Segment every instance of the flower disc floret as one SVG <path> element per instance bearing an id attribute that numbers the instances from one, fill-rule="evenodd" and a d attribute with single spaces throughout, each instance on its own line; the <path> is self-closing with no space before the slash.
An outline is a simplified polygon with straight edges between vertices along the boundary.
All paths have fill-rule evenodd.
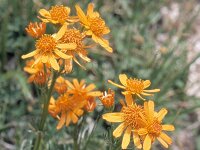
<path id="1" fill-rule="evenodd" d="M 69 12 L 67 8 L 62 5 L 55 5 L 57 6 L 52 6 L 49 12 L 51 16 L 51 19 L 59 22 L 65 22 L 65 19 L 66 21 L 69 15 Z"/>

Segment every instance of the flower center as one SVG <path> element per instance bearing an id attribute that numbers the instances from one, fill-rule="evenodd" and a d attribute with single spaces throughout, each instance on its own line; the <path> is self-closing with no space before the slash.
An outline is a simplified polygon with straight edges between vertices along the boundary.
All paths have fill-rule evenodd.
<path id="1" fill-rule="evenodd" d="M 43 35 L 38 41 L 37 39 L 36 45 L 36 49 L 38 49 L 42 51 L 43 52 L 52 52 L 56 47 L 57 42 L 56 42 L 54 38 L 50 35 L 44 34 L 46 35 Z"/>
<path id="2" fill-rule="evenodd" d="M 70 101 L 68 95 L 65 94 L 65 95 L 60 96 L 56 102 L 56 104 L 60 109 L 62 111 L 68 111 L 73 109 L 74 107 L 74 105 L 71 100 Z"/>
<path id="3" fill-rule="evenodd" d="M 89 17 L 88 19 L 90 23 L 90 28 L 95 35 L 99 37 L 101 37 L 103 35 L 103 31 L 105 27 L 105 23 L 103 19 L 99 17 L 91 18 Z"/>
<path id="4" fill-rule="evenodd" d="M 152 136 L 157 137 L 159 136 L 162 130 L 162 128 L 161 124 L 158 120 L 154 120 L 147 128 L 148 128 L 148 131 Z"/>
<path id="5" fill-rule="evenodd" d="M 51 19 L 60 22 L 58 23 L 62 23 L 66 21 L 69 15 L 69 13 L 68 9 L 67 9 L 62 5 L 57 6 L 59 5 L 55 6 L 52 6 L 50 11 Z"/>
<path id="6" fill-rule="evenodd" d="M 124 117 L 125 123 L 127 126 L 131 126 L 132 128 L 137 129 L 140 127 L 141 127 L 141 115 L 145 114 L 144 113 L 144 111 L 141 106 L 137 106 L 131 105 L 132 106 L 123 107 L 122 110 L 123 114 L 124 112 Z"/>
<path id="7" fill-rule="evenodd" d="M 142 93 L 144 88 L 143 80 L 135 79 L 129 78 L 131 79 L 127 79 L 126 81 L 127 85 L 126 90 L 129 91 L 133 92 L 134 93 Z"/>
<path id="8" fill-rule="evenodd" d="M 83 40 L 83 36 L 81 34 L 79 30 L 75 29 L 68 29 L 63 36 L 59 41 L 61 41 L 63 43 L 76 43 L 77 47 L 75 50 L 77 52 L 85 53 L 84 52 L 84 45 L 82 41 Z"/>

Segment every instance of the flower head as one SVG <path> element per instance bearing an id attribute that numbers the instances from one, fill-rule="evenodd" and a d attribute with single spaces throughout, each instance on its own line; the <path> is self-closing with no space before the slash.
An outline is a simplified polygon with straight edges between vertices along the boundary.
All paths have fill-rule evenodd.
<path id="1" fill-rule="evenodd" d="M 113 82 L 110 80 L 108 80 L 108 82 L 116 86 L 125 90 L 126 91 L 122 92 L 124 95 L 129 94 L 137 95 L 140 98 L 144 100 L 146 100 L 140 95 L 148 96 L 152 96 L 151 92 L 152 93 L 159 92 L 160 90 L 161 89 L 146 90 L 146 88 L 148 88 L 151 84 L 150 80 L 145 80 L 128 78 L 125 74 L 120 74 L 119 77 L 119 79 L 122 85 L 117 84 Z"/>
<path id="2" fill-rule="evenodd" d="M 46 23 L 42 22 L 38 22 L 40 23 L 36 22 L 34 23 L 30 22 L 27 28 L 25 28 L 26 31 L 28 35 L 34 38 L 39 38 L 40 37 L 45 33 L 46 29 Z"/>
<path id="3" fill-rule="evenodd" d="M 47 63 L 46 68 L 46 73 L 44 70 L 44 65 L 41 63 L 39 63 L 33 67 L 32 66 L 34 63 L 34 59 L 30 59 L 32 60 L 28 60 L 26 63 L 26 66 L 24 67 L 24 71 L 30 74 L 30 78 L 29 76 L 28 81 L 30 83 L 34 82 L 36 84 L 40 86 L 44 85 L 47 81 L 49 76 L 50 76 L 49 66 Z"/>
<path id="4" fill-rule="evenodd" d="M 137 148 L 141 148 L 142 146 L 140 142 L 138 134 L 134 132 L 135 129 L 139 129 L 143 125 L 141 121 L 144 114 L 144 111 L 142 106 L 138 105 L 135 104 L 133 99 L 132 96 L 133 95 L 125 95 L 126 103 L 126 105 L 122 100 L 121 103 L 123 106 L 120 112 L 111 113 L 107 113 L 103 115 L 103 119 L 107 120 L 107 121 L 116 123 L 118 122 L 121 124 L 114 130 L 113 135 L 115 138 L 120 137 L 123 133 L 124 131 L 124 135 L 122 141 L 122 149 L 126 149 L 130 142 L 130 137 L 132 134 L 134 143 L 137 147 Z"/>
<path id="5" fill-rule="evenodd" d="M 76 55 L 77 55 L 85 61 L 88 62 L 92 61 L 87 56 L 88 53 L 85 48 L 89 47 L 87 46 L 85 46 L 83 42 L 83 40 L 85 36 L 78 30 L 74 28 L 72 29 L 68 29 L 66 30 L 64 35 L 63 36 L 59 41 L 62 43 L 75 43 L 77 45 L 76 49 L 72 49 L 67 51 L 66 54 L 72 56 L 73 60 L 79 65 L 84 68 L 78 61 L 76 57 Z"/>
<path id="6" fill-rule="evenodd" d="M 172 143 L 172 139 L 166 134 L 162 131 L 172 131 L 175 129 L 173 125 L 169 124 L 162 125 L 162 121 L 164 117 L 167 113 L 167 111 L 165 108 L 161 109 L 158 113 L 154 111 L 154 103 L 153 101 L 149 101 L 144 103 L 145 118 L 141 121 L 144 123 L 144 126 L 138 130 L 138 134 L 143 137 L 144 140 L 143 147 L 144 150 L 150 150 L 151 146 L 151 145 L 155 140 L 156 139 L 166 148 Z"/>
<path id="7" fill-rule="evenodd" d="M 94 107 L 95 109 L 96 103 L 94 98 L 100 96 L 101 94 L 101 92 L 99 91 L 94 91 L 94 90 L 96 86 L 93 84 L 86 85 L 84 80 L 81 80 L 80 83 L 77 79 L 73 79 L 73 82 L 72 83 L 68 81 L 67 82 L 69 88 L 67 92 L 70 94 L 72 94 L 74 99 L 76 99 L 78 101 L 85 101 L 86 103 L 86 105 L 91 105 L 88 107 Z"/>
<path id="8" fill-rule="evenodd" d="M 114 100 L 115 92 L 109 88 L 108 90 L 108 94 L 105 90 L 104 94 L 103 92 L 101 96 L 99 96 L 99 98 L 101 102 L 104 106 L 104 107 L 109 108 L 113 106 L 114 104 Z"/>
<path id="9" fill-rule="evenodd" d="M 56 59 L 62 58 L 63 59 L 68 59 L 72 57 L 68 55 L 67 55 L 62 52 L 63 49 L 67 50 L 68 49 L 74 49 L 76 48 L 76 44 L 74 43 L 66 43 L 68 44 L 62 43 L 58 43 L 58 41 L 64 34 L 66 30 L 66 24 L 64 24 L 58 32 L 57 34 L 53 35 L 45 34 L 37 40 L 35 46 L 36 46 L 36 50 L 32 51 L 32 52 L 25 55 L 22 55 L 23 60 L 24 59 L 35 56 L 35 61 L 33 65 L 33 66 L 38 63 L 41 62 L 45 64 L 45 63 L 49 63 L 53 69 L 58 70 L 59 70 L 60 67 L 59 66 Z"/>
<path id="10" fill-rule="evenodd" d="M 74 22 L 78 21 L 78 18 L 77 17 L 73 17 L 69 16 L 70 12 L 70 8 L 69 7 L 65 7 L 62 5 L 55 5 L 57 6 L 52 6 L 50 10 L 48 11 L 44 9 L 40 9 L 39 12 L 39 14 L 43 17 L 39 17 L 42 21 L 48 23 L 46 22 L 50 22 L 54 24 L 64 24 L 66 22 Z"/>
<path id="11" fill-rule="evenodd" d="M 54 87 L 55 91 L 59 93 L 59 94 L 63 94 L 67 91 L 68 87 L 66 80 L 62 77 L 60 77 L 62 76 L 58 77 L 55 83 Z"/>
<path id="12" fill-rule="evenodd" d="M 87 31 L 86 32 L 85 31 L 86 35 L 91 36 L 93 40 L 97 43 L 98 43 L 103 47 L 109 52 L 111 52 L 114 50 L 109 46 L 109 42 L 103 38 L 104 35 L 109 33 L 110 31 L 108 27 L 106 26 L 105 22 L 100 16 L 98 12 L 94 12 L 94 5 L 91 3 L 88 5 L 87 14 L 84 13 L 82 9 L 81 9 L 79 5 L 74 6 L 76 7 L 77 14 L 80 20 L 81 24 L 85 27 Z"/>
<path id="13" fill-rule="evenodd" d="M 82 107 L 85 105 L 84 102 L 78 102 L 73 100 L 71 96 L 67 93 L 63 95 L 62 95 L 55 101 L 53 97 L 51 98 L 48 110 L 50 115 L 55 118 L 58 118 L 59 120 L 59 124 L 58 122 L 57 129 L 58 129 L 62 128 L 65 123 L 67 127 L 70 123 L 71 122 L 75 123 L 74 124 L 78 122 L 78 117 L 80 117 L 83 113 Z"/>

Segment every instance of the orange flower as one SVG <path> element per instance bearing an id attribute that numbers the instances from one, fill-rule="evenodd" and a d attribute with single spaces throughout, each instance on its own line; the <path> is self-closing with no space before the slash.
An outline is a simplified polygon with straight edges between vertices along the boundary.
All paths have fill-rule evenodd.
<path id="1" fill-rule="evenodd" d="M 124 101 L 120 101 L 123 106 L 120 112 L 111 113 L 107 113 L 102 116 L 103 118 L 109 122 L 118 123 L 120 123 L 120 125 L 114 130 L 113 135 L 115 138 L 120 137 L 124 132 L 124 135 L 122 141 L 122 149 L 126 149 L 128 146 L 130 142 L 130 138 L 132 133 L 134 144 L 135 144 L 137 148 L 142 148 L 138 134 L 133 130 L 138 129 L 142 126 L 143 126 L 142 121 L 141 123 L 142 117 L 140 116 L 144 115 L 144 111 L 142 106 L 138 105 L 135 104 L 132 95 L 125 95 L 126 103 L 125 105 Z"/>
<path id="2" fill-rule="evenodd" d="M 77 45 L 76 49 L 67 50 L 69 51 L 65 52 L 63 49 L 63 53 L 64 52 L 68 55 L 72 56 L 73 60 L 80 66 L 84 68 L 79 62 L 75 56 L 77 55 L 85 61 L 88 62 L 92 61 L 87 56 L 88 53 L 85 48 L 91 47 L 89 46 L 85 46 L 83 42 L 84 37 L 85 37 L 84 35 L 80 33 L 80 31 L 74 28 L 72 29 L 68 29 L 66 30 L 64 35 L 63 36 L 59 41 L 62 43 L 75 43 Z"/>
<path id="3" fill-rule="evenodd" d="M 55 83 L 54 87 L 55 91 L 59 93 L 59 94 L 63 94 L 67 91 L 68 87 L 66 80 L 62 77 L 60 77 L 62 76 L 58 77 Z"/>
<path id="4" fill-rule="evenodd" d="M 47 63 L 46 68 L 46 74 L 44 71 L 44 65 L 41 63 L 39 63 L 33 67 L 32 66 L 34 62 L 33 58 L 32 60 L 30 60 L 26 62 L 26 66 L 24 67 L 24 71 L 30 74 L 31 74 L 29 78 L 28 77 L 28 81 L 29 83 L 33 82 L 38 85 L 40 86 L 44 85 L 47 81 L 49 76 L 50 76 L 50 72 L 48 68 L 49 66 Z"/>
<path id="5" fill-rule="evenodd" d="M 103 47 L 109 52 L 112 52 L 113 50 L 109 45 L 109 41 L 104 39 L 103 37 L 104 35 L 109 33 L 110 31 L 108 27 L 106 26 L 105 22 L 100 16 L 98 12 L 94 12 L 94 5 L 91 3 L 88 5 L 87 14 L 86 16 L 85 14 L 82 9 L 81 9 L 79 5 L 74 6 L 76 7 L 77 14 L 80 20 L 81 24 L 85 27 L 87 31 L 85 32 L 87 36 L 92 36 L 92 38 L 95 42 L 100 44 Z"/>
<path id="6" fill-rule="evenodd" d="M 46 29 L 46 23 L 41 22 L 37 23 L 39 22 L 32 23 L 31 21 L 26 29 L 25 27 L 25 29 L 29 36 L 33 37 L 34 38 L 39 38 L 40 37 L 45 33 Z"/>
<path id="7" fill-rule="evenodd" d="M 50 10 L 48 11 L 44 9 L 40 9 L 39 12 L 39 14 L 43 17 L 39 17 L 42 21 L 47 23 L 50 22 L 54 24 L 64 24 L 66 22 L 77 22 L 78 20 L 78 18 L 77 17 L 73 17 L 69 16 L 70 12 L 70 8 L 69 7 L 65 7 L 62 5 L 55 5 L 57 6 L 52 6 Z"/>
<path id="8" fill-rule="evenodd" d="M 66 81 L 68 85 L 68 89 L 69 88 L 67 92 L 70 94 L 73 94 L 73 98 L 78 101 L 85 101 L 87 106 L 88 104 L 90 105 L 94 105 L 94 100 L 92 103 L 92 97 L 94 98 L 100 96 L 101 94 L 101 92 L 99 91 L 92 91 L 94 90 L 96 86 L 93 84 L 89 84 L 88 86 L 86 85 L 84 80 L 81 80 L 79 84 L 79 81 L 77 79 L 73 79 L 73 83 L 72 83 L 68 81 Z M 95 106 L 91 106 L 93 107 Z"/>
<path id="9" fill-rule="evenodd" d="M 145 80 L 128 78 L 127 75 L 123 74 L 120 74 L 119 77 L 119 79 L 122 84 L 122 85 L 117 84 L 113 82 L 110 80 L 108 80 L 108 82 L 116 86 L 125 90 L 125 91 L 121 93 L 125 94 L 123 95 L 130 94 L 136 95 L 143 100 L 146 100 L 140 95 L 148 96 L 152 96 L 151 92 L 152 93 L 159 92 L 160 90 L 161 89 L 146 90 L 146 88 L 148 88 L 151 84 L 150 80 Z"/>
<path id="10" fill-rule="evenodd" d="M 80 117 L 83 113 L 82 107 L 86 104 L 83 102 L 78 102 L 73 100 L 72 97 L 71 98 L 67 92 L 66 94 L 62 95 L 55 101 L 53 97 L 51 98 L 48 110 L 49 113 L 52 117 L 60 119 L 59 120 L 59 122 L 57 126 L 57 129 L 61 129 L 65 123 L 66 127 L 67 126 L 71 123 L 69 122 L 73 122 L 74 124 L 78 122 L 78 117 Z"/>
<path id="11" fill-rule="evenodd" d="M 64 34 L 66 30 L 66 24 L 64 24 L 58 32 L 58 33 L 54 35 L 50 35 L 46 34 L 37 40 L 36 45 L 36 50 L 32 51 L 32 52 L 25 55 L 22 55 L 23 60 L 24 59 L 35 56 L 35 61 L 33 65 L 33 66 L 38 63 L 41 62 L 45 64 L 45 63 L 49 63 L 53 69 L 58 70 L 59 70 L 60 67 L 59 66 L 56 59 L 60 58 L 64 59 L 68 59 L 72 57 L 68 55 L 67 55 L 62 52 L 63 49 L 67 50 L 68 49 L 74 49 L 76 48 L 76 44 L 74 43 L 66 43 L 68 44 L 62 43 L 58 43 L 58 40 L 61 39 Z"/>
<path id="12" fill-rule="evenodd" d="M 139 129 L 138 132 L 139 135 L 143 137 L 144 137 L 143 149 L 146 150 L 150 150 L 151 146 L 151 145 L 155 140 L 156 139 L 166 148 L 172 143 L 172 139 L 162 131 L 174 131 L 174 129 L 175 129 L 173 125 L 169 124 L 162 125 L 162 121 L 164 117 L 167 113 L 167 110 L 164 108 L 161 109 L 158 113 L 154 111 L 154 103 L 153 101 L 149 101 L 144 103 L 145 118 L 141 121 L 146 125 L 144 127 Z"/>
<path id="13" fill-rule="evenodd" d="M 114 104 L 114 100 L 115 92 L 109 88 L 108 90 L 108 94 L 106 91 L 103 93 L 102 94 L 99 98 L 102 103 L 104 106 L 104 107 L 109 108 L 113 106 Z"/>
<path id="14" fill-rule="evenodd" d="M 81 80 L 79 84 L 79 81 L 77 79 L 73 79 L 73 83 L 70 82 L 66 80 L 67 83 L 69 88 L 68 91 L 69 94 L 73 94 L 73 95 L 83 99 L 84 100 L 86 100 L 89 96 L 96 97 L 101 95 L 101 92 L 99 91 L 92 91 L 97 87 L 93 84 L 89 84 L 88 87 L 85 83 L 85 80 Z"/>

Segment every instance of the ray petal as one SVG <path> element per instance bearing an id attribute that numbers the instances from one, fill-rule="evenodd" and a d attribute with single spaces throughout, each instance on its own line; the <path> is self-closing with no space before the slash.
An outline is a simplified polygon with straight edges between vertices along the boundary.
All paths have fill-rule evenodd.
<path id="1" fill-rule="evenodd" d="M 125 132 L 123 137 L 122 144 L 122 149 L 126 149 L 128 146 L 130 142 L 131 130 L 132 132 L 131 127 L 128 127 Z"/>
<path id="2" fill-rule="evenodd" d="M 62 38 L 62 37 L 65 33 L 65 32 L 67 29 L 67 24 L 65 22 L 62 27 L 60 29 L 55 36 L 55 39 L 58 40 L 61 38 Z"/>
<path id="3" fill-rule="evenodd" d="M 108 121 L 109 122 L 123 122 L 124 121 L 123 114 L 124 113 L 107 113 L 103 115 L 102 114 L 102 118 Z"/>
<path id="4" fill-rule="evenodd" d="M 121 123 L 113 132 L 113 136 L 116 137 L 116 138 L 121 136 L 125 128 L 125 124 L 123 123 Z"/>
<path id="5" fill-rule="evenodd" d="M 49 60 L 51 65 L 53 69 L 58 70 L 59 70 L 60 67 L 59 66 L 55 58 L 53 57 L 49 57 Z"/>
<path id="6" fill-rule="evenodd" d="M 56 54 L 60 57 L 64 59 L 69 59 L 73 57 L 69 55 L 67 55 L 59 50 L 57 49 L 54 50 L 55 54 Z"/>
<path id="7" fill-rule="evenodd" d="M 162 130 L 169 131 L 174 131 L 175 129 L 173 125 L 169 124 L 164 124 L 166 125 L 162 125 Z"/>
<path id="8" fill-rule="evenodd" d="M 151 139 L 148 134 L 147 134 L 144 141 L 143 145 L 143 149 L 146 150 L 150 150 L 151 146 Z"/>
<path id="9" fill-rule="evenodd" d="M 127 84 L 127 82 L 126 82 L 128 78 L 126 74 L 120 74 L 119 77 L 119 79 L 122 84 L 122 85 L 126 86 Z"/>
<path id="10" fill-rule="evenodd" d="M 143 148 L 142 147 L 142 145 L 140 141 L 139 135 L 137 133 L 133 133 L 133 139 L 135 146 L 139 149 Z"/>
<path id="11" fill-rule="evenodd" d="M 163 117 L 164 118 L 168 111 L 164 108 L 162 108 L 158 113 L 158 121 L 162 121 Z"/>
<path id="12" fill-rule="evenodd" d="M 38 54 L 39 51 L 37 50 L 35 50 L 25 55 L 22 55 L 21 58 L 24 59 L 31 57 L 32 57 Z"/>

